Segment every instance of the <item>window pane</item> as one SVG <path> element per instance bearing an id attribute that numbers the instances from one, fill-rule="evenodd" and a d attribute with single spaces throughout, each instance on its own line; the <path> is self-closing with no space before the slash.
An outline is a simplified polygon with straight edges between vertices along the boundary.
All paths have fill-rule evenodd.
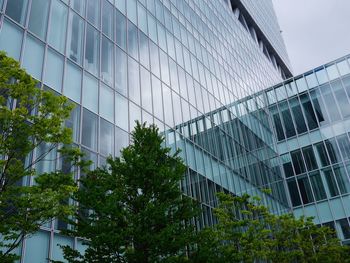
<path id="1" fill-rule="evenodd" d="M 339 188 L 341 194 L 346 194 L 350 192 L 350 185 L 348 177 L 344 168 L 345 167 L 338 167 L 334 169 L 334 173 L 338 184 Z"/>
<path id="2" fill-rule="evenodd" d="M 116 11 L 116 42 L 119 46 L 125 50 L 126 48 L 126 18 L 123 14 L 118 11 Z"/>
<path id="3" fill-rule="evenodd" d="M 116 50 L 116 54 L 115 73 L 115 87 L 117 91 L 126 96 L 127 96 L 127 57 L 126 53 L 121 50 L 121 49 L 117 47 Z"/>
<path id="4" fill-rule="evenodd" d="M 71 0 L 70 3 L 71 7 L 80 14 L 83 15 L 84 15 L 85 7 L 85 1 L 77 0 Z"/>
<path id="5" fill-rule="evenodd" d="M 67 62 L 65 76 L 65 80 L 64 85 L 63 94 L 76 102 L 80 103 L 81 93 L 82 72 L 82 70 L 71 62 Z"/>
<path id="6" fill-rule="evenodd" d="M 93 73 L 93 74 L 98 75 L 99 71 L 99 43 L 100 41 L 99 32 L 95 30 L 92 26 L 88 25 L 86 34 L 85 61 L 85 65 L 86 69 Z"/>
<path id="7" fill-rule="evenodd" d="M 26 240 L 26 247 L 25 245 L 26 250 L 25 257 L 24 256 L 25 261 L 23 262 L 28 263 L 36 262 L 39 263 L 46 263 L 47 261 L 49 250 L 49 243 L 50 237 L 49 232 L 39 231 Z"/>
<path id="8" fill-rule="evenodd" d="M 296 127 L 298 134 L 299 134 L 303 133 L 307 131 L 307 127 L 305 121 L 299 101 L 297 98 L 295 98 L 290 101 L 290 105 L 293 115 L 295 121 Z"/>
<path id="9" fill-rule="evenodd" d="M 140 29 L 146 34 L 148 33 L 147 26 L 147 13 L 145 9 L 138 2 L 138 24 Z"/>
<path id="10" fill-rule="evenodd" d="M 350 159 L 350 145 L 349 140 L 346 134 L 345 134 L 337 137 L 337 141 L 340 149 L 340 151 L 343 157 L 343 159 Z"/>
<path id="11" fill-rule="evenodd" d="M 137 33 L 138 31 L 136 26 L 129 22 L 128 23 L 128 53 L 137 60 L 138 60 L 138 38 Z"/>
<path id="12" fill-rule="evenodd" d="M 307 177 L 302 177 L 304 178 L 298 178 L 298 182 L 299 188 L 301 194 L 302 200 L 304 204 L 307 204 L 314 201 L 312 194 L 311 187 Z"/>
<path id="13" fill-rule="evenodd" d="M 52 260 L 54 260 L 64 262 L 65 260 L 64 261 L 62 250 L 60 246 L 68 246 L 73 247 L 73 240 L 70 238 L 56 234 L 55 234 L 53 239 L 52 250 Z"/>
<path id="14" fill-rule="evenodd" d="M 107 39 L 108 38 L 103 37 L 102 40 L 102 46 L 101 65 L 101 79 L 107 83 L 107 84 L 112 85 L 113 83 L 113 74 L 114 70 L 113 65 L 114 67 L 113 58 L 114 58 L 113 54 L 114 46 L 112 42 Z"/>
<path id="15" fill-rule="evenodd" d="M 70 15 L 68 29 L 67 51 L 67 56 L 71 59 L 77 63 L 81 65 L 82 64 L 83 46 L 83 45 L 84 23 L 82 19 L 77 15 L 73 12 L 71 12 Z"/>
<path id="16" fill-rule="evenodd" d="M 296 175 L 303 173 L 306 171 L 305 166 L 304 164 L 302 155 L 300 150 L 296 150 L 298 151 L 291 152 L 291 156 L 294 168 Z"/>
<path id="17" fill-rule="evenodd" d="M 83 113 L 82 134 L 82 143 L 83 145 L 92 149 L 96 151 L 97 149 L 97 140 L 98 124 L 98 120 L 97 115 L 96 115 L 89 111 L 85 109 L 84 109 Z"/>
<path id="18" fill-rule="evenodd" d="M 293 124 L 293 120 L 289 109 L 288 106 L 287 102 L 285 102 L 280 104 L 280 109 L 283 120 L 286 133 L 287 138 L 294 136 L 296 134 L 295 129 Z"/>
<path id="19" fill-rule="evenodd" d="M 113 12 L 114 8 L 113 7 L 107 0 L 103 0 L 102 5 L 103 3 L 102 12 L 102 30 L 104 34 L 106 34 L 109 38 L 113 40 L 114 38 L 113 34 L 114 32 Z"/>
<path id="20" fill-rule="evenodd" d="M 30 15 L 29 22 L 29 30 L 44 40 L 46 32 L 47 28 L 47 22 L 49 6 L 49 1 L 45 0 L 32 0 Z"/>
<path id="21" fill-rule="evenodd" d="M 151 81 L 151 77 L 149 71 L 142 67 L 141 68 L 141 83 L 142 101 L 142 107 L 149 111 L 151 114 L 152 112 L 152 98 Z"/>
<path id="22" fill-rule="evenodd" d="M 110 122 L 114 122 L 114 94 L 113 90 L 108 87 L 104 85 L 101 85 L 100 92 L 100 115 L 104 118 L 110 121 Z"/>
<path id="23" fill-rule="evenodd" d="M 87 0 L 87 9 L 86 13 L 87 17 L 87 20 L 93 24 L 98 28 L 99 28 L 100 8 L 100 0 Z"/>
<path id="24" fill-rule="evenodd" d="M 326 102 L 326 106 L 330 117 L 332 121 L 336 121 L 341 119 L 341 116 L 338 110 L 338 108 L 336 102 L 332 93 L 332 89 L 331 89 L 330 85 L 324 85 L 320 87 L 321 92 L 325 102 Z"/>
<path id="25" fill-rule="evenodd" d="M 85 74 L 84 76 L 83 95 L 83 106 L 96 113 L 98 112 L 98 80 L 90 75 L 91 74 Z"/>
<path id="26" fill-rule="evenodd" d="M 314 194 L 317 201 L 321 200 L 326 199 L 326 194 L 322 180 L 321 176 L 320 176 L 319 172 L 315 172 L 311 174 L 310 175 L 310 179 Z"/>
<path id="27" fill-rule="evenodd" d="M 322 141 L 321 143 L 317 144 L 316 147 L 320 161 L 322 166 L 326 166 L 330 164 L 329 157 L 328 159 L 326 148 Z"/>
<path id="28" fill-rule="evenodd" d="M 341 156 L 339 150 L 337 146 L 337 144 L 334 138 L 333 139 L 327 140 L 325 142 L 330 159 L 331 163 L 336 163 L 340 161 L 341 160 Z"/>
<path id="29" fill-rule="evenodd" d="M 68 8 L 58 0 L 53 0 L 52 4 L 51 5 L 51 17 L 49 34 L 48 39 L 49 44 L 62 53 L 63 53 L 64 49 L 66 33 L 67 21 Z"/>
<path id="30" fill-rule="evenodd" d="M 127 14 L 129 19 L 135 24 L 137 24 L 137 20 L 136 7 L 136 0 L 127 0 Z"/>
<path id="31" fill-rule="evenodd" d="M 332 82 L 332 86 L 336 100 L 337 100 L 340 111 L 344 119 L 345 118 L 349 116 L 350 116 L 350 107 L 348 98 L 346 93 L 342 86 L 342 84 L 340 80 L 336 80 L 338 81 Z M 336 107 L 336 105 L 331 105 L 334 107 Z"/>
<path id="32" fill-rule="evenodd" d="M 345 75 L 350 73 L 349 64 L 348 66 L 347 60 L 344 60 L 342 61 L 338 63 L 337 62 L 337 66 L 341 75 Z"/>
<path id="33" fill-rule="evenodd" d="M 106 156 L 113 155 L 114 147 L 114 134 L 113 125 L 110 123 L 101 118 L 100 121 L 100 153 Z"/>
<path id="34" fill-rule="evenodd" d="M 309 98 L 308 95 L 305 94 L 300 97 L 304 112 L 309 129 L 312 130 L 318 127 L 316 116 Z"/>
<path id="35" fill-rule="evenodd" d="M 139 65 L 136 61 L 129 57 L 128 62 L 128 80 L 129 94 L 129 98 L 138 104 L 140 104 L 140 92 L 139 73 Z"/>
<path id="36" fill-rule="evenodd" d="M 115 133 L 115 156 L 118 157 L 120 156 L 120 150 L 123 148 L 127 147 L 129 144 L 129 138 L 128 133 L 122 130 L 117 127 L 116 126 Z"/>
<path id="37" fill-rule="evenodd" d="M 24 25 L 26 16 L 27 6 L 28 0 L 9 0 L 11 1 L 7 1 L 7 4 L 5 13 L 14 20 L 19 23 L 23 25 Z"/>
<path id="38" fill-rule="evenodd" d="M 331 197 L 333 197 L 339 195 L 339 192 L 337 186 L 332 170 L 329 168 L 330 169 L 323 170 L 327 183 L 328 187 Z"/>
<path id="39" fill-rule="evenodd" d="M 316 73 L 317 78 L 320 85 L 325 83 L 328 82 L 328 78 L 326 72 L 325 73 L 325 69 L 322 68 L 322 69 L 317 70 Z"/>
<path id="40" fill-rule="evenodd" d="M 138 106 L 133 103 L 130 103 L 129 106 L 129 113 L 130 117 L 129 128 L 130 131 L 133 131 L 135 126 L 136 126 L 136 121 L 142 122 L 141 121 L 141 110 Z"/>
<path id="41" fill-rule="evenodd" d="M 80 106 L 76 104 L 73 110 L 71 111 L 70 116 L 65 122 L 65 126 L 71 129 L 72 129 L 72 135 L 73 141 L 78 143 L 79 142 L 80 130 Z"/>
<path id="42" fill-rule="evenodd" d="M 171 91 L 166 85 L 162 84 L 163 90 L 163 101 L 164 109 L 165 123 L 171 127 L 174 125 L 173 118 L 173 113 L 172 100 Z M 180 109 L 175 109 L 178 110 Z"/>
<path id="43" fill-rule="evenodd" d="M 170 85 L 169 66 L 168 61 L 168 57 L 161 49 L 160 52 L 160 58 L 161 74 L 163 82 L 167 84 L 168 85 Z"/>
<path id="44" fill-rule="evenodd" d="M 161 81 L 155 77 L 153 75 L 152 78 L 153 102 L 154 115 L 161 120 L 163 120 L 163 113 L 162 96 Z"/>
<path id="45" fill-rule="evenodd" d="M 301 205 L 301 202 L 298 190 L 297 185 L 295 180 L 292 180 L 288 182 L 288 187 L 292 203 L 293 206 L 297 206 Z"/>
<path id="46" fill-rule="evenodd" d="M 335 79 L 339 77 L 339 73 L 338 72 L 335 64 L 333 65 L 327 66 L 326 68 L 330 81 Z"/>
<path id="47" fill-rule="evenodd" d="M 151 40 L 150 45 L 150 53 L 151 67 L 152 73 L 159 77 L 160 78 L 159 58 L 158 48 Z"/>
<path id="48" fill-rule="evenodd" d="M 126 131 L 128 131 L 128 115 L 127 113 L 129 112 L 128 105 L 128 101 L 122 96 L 117 93 L 116 92 L 115 103 L 115 115 L 116 121 L 115 119 L 115 124 Z"/>
<path id="49" fill-rule="evenodd" d="M 140 31 L 139 32 L 139 45 L 140 59 L 140 63 L 148 69 L 150 68 L 149 61 L 149 41 L 147 36 Z"/>
<path id="50" fill-rule="evenodd" d="M 0 50 L 3 50 L 7 52 L 7 55 L 17 60 L 19 60 L 20 53 L 22 42 L 23 35 L 23 31 L 17 26 L 13 23 L 6 19 L 5 19 L 1 30 L 0 37 Z"/>
<path id="51" fill-rule="evenodd" d="M 41 80 L 44 52 L 44 45 L 39 41 L 32 37 L 28 34 L 27 37 L 25 45 L 24 55 L 23 60 L 23 68 L 25 68 L 28 73 L 38 80 Z"/>
<path id="52" fill-rule="evenodd" d="M 306 164 L 307 170 L 310 171 L 314 170 L 318 168 L 315 156 L 313 150 L 312 146 L 310 146 L 302 149 L 304 157 Z"/>
<path id="53" fill-rule="evenodd" d="M 50 87 L 51 88 L 59 92 L 61 92 L 62 83 L 63 69 L 63 57 L 57 53 L 49 49 L 47 55 L 47 57 L 45 67 L 45 72 L 44 83 Z"/>

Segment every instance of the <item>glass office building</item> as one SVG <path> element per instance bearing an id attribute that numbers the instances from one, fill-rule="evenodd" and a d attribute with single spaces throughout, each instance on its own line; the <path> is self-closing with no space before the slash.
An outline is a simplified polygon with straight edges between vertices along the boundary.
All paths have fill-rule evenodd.
<path id="1" fill-rule="evenodd" d="M 273 121 L 275 137 L 277 141 L 277 150 L 281 159 L 281 166 L 284 171 L 293 209 L 296 216 L 306 215 L 315 217 L 315 223 L 327 225 L 335 229 L 340 237 L 345 243 L 349 243 L 350 237 L 349 219 L 350 215 L 350 136 L 350 55 L 296 77 L 263 92 L 267 102 L 269 114 Z"/>
<path id="2" fill-rule="evenodd" d="M 215 192 L 223 190 L 235 194 L 248 193 L 262 196 L 264 201 L 278 214 L 290 210 L 283 172 L 279 164 L 278 144 L 274 136 L 273 126 L 265 99 L 260 91 L 292 76 L 287 55 L 272 6 L 272 1 L 224 0 L 0 0 L 0 48 L 19 61 L 26 70 L 40 82 L 40 87 L 66 96 L 77 105 L 66 125 L 72 128 L 74 141 L 97 166 L 103 165 L 109 155 L 118 156 L 121 148 L 129 145 L 129 134 L 137 120 L 155 123 L 166 137 L 166 144 L 174 149 L 179 146 L 188 168 L 185 179 L 180 184 L 184 192 L 201 200 L 203 213 L 196 223 L 199 227 L 215 223 L 210 209 L 216 205 Z M 59 244 L 72 246 L 80 250 L 84 249 L 80 241 L 59 235 L 59 230 L 68 227 L 62 222 L 55 220 L 43 227 L 41 231 L 25 240 L 17 252 L 22 256 L 21 262 L 47 262 L 47 258 L 63 261 Z M 35 165 L 39 173 L 61 168 L 60 162 L 54 163 L 56 152 L 51 152 L 46 161 Z M 263 187 L 273 189 L 271 194 L 262 194 Z M 44 144 L 35 153 L 46 150 Z"/>

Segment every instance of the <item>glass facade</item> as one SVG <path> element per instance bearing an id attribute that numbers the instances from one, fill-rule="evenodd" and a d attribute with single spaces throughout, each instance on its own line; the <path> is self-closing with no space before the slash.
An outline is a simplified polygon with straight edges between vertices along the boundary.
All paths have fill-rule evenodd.
<path id="1" fill-rule="evenodd" d="M 272 43 L 280 32 L 275 26 L 265 30 L 263 23 L 250 18 L 274 13 L 269 0 L 259 14 L 249 13 L 249 3 L 241 2 L 247 6 L 235 5 L 239 1 L 216 0 L 6 0 L 0 0 L 0 48 L 19 61 L 28 72 L 41 83 L 41 87 L 67 96 L 77 106 L 65 124 L 73 129 L 73 140 L 93 163 L 92 168 L 105 164 L 107 156 L 119 156 L 121 149 L 129 144 L 129 134 L 138 120 L 156 124 L 164 135 L 167 147 L 182 149 L 182 156 L 188 167 L 185 178 L 179 183 L 183 192 L 201 201 L 203 212 L 195 221 L 198 228 L 216 223 L 211 211 L 217 202 L 214 193 L 221 191 L 237 194 L 247 193 L 262 196 L 265 203 L 277 214 L 290 210 L 282 169 L 279 165 L 278 145 L 274 138 L 273 123 L 269 116 L 269 107 L 265 98 L 260 92 L 291 75 L 283 42 Z M 33 236 L 25 240 L 18 251 L 22 257 L 21 262 L 47 262 L 47 258 L 55 260 L 63 260 L 59 244 L 72 246 L 82 251 L 84 247 L 78 239 L 67 238 L 59 234 L 59 230 L 68 226 L 54 219 Z M 305 125 L 288 127 L 288 136 L 311 129 L 311 122 L 319 128 L 319 117 L 313 110 L 313 96 L 326 96 L 320 90 L 320 94 L 308 94 L 305 98 L 300 95 L 295 102 L 286 102 L 282 106 L 286 109 L 293 103 L 295 110 L 276 116 L 280 122 L 280 138 L 286 139 L 284 120 L 293 120 L 294 114 L 305 115 Z M 340 185 L 346 166 L 339 166 L 339 171 L 332 165 L 331 170 L 336 188 L 334 195 L 347 191 L 347 183 Z M 38 171 L 48 171 L 63 166 L 48 161 L 37 166 Z M 323 186 L 316 180 L 294 182 L 305 185 L 305 189 Z M 320 171 L 314 168 L 315 162 L 309 149 L 304 150 L 310 157 L 309 167 L 315 174 Z M 335 101 L 341 94 L 337 86 L 332 86 Z M 275 97 L 275 111 L 279 113 L 279 103 Z M 272 189 L 272 194 L 266 194 L 261 191 L 266 188 Z M 336 78 L 334 69 L 328 68 L 329 74 Z M 309 116 L 304 114 L 305 106 L 310 108 Z M 57 153 L 53 152 L 50 160 L 55 160 Z M 346 72 L 346 64 L 340 69 Z M 318 199 L 329 193 L 325 191 Z"/>
<path id="2" fill-rule="evenodd" d="M 292 205 L 295 214 L 315 217 L 315 223 L 329 225 L 337 230 L 338 235 L 345 243 L 349 243 L 350 191 L 350 120 L 349 116 L 350 104 L 350 64 L 349 55 L 336 61 L 317 68 L 300 76 L 295 77 L 261 93 L 266 99 L 274 128 L 274 136 L 277 141 L 277 151 L 281 157 L 281 167 L 284 171 Z"/>

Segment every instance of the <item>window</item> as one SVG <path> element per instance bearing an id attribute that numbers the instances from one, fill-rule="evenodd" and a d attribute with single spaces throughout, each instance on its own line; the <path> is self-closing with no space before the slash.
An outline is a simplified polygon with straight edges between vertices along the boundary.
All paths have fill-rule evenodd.
<path id="1" fill-rule="evenodd" d="M 141 79 L 142 79 L 141 83 L 142 101 L 142 107 L 149 111 L 151 114 L 152 112 L 152 97 L 151 80 L 151 76 L 149 71 L 142 67 L 141 68 Z"/>
<path id="2" fill-rule="evenodd" d="M 139 56 L 138 51 L 138 30 L 136 26 L 130 22 L 128 22 L 128 52 L 131 56 L 137 60 L 138 60 Z"/>
<path id="3" fill-rule="evenodd" d="M 168 61 L 168 57 L 165 52 L 161 51 L 163 50 L 158 50 L 160 51 L 160 58 L 161 74 L 163 82 L 167 84 L 168 85 L 170 85 L 169 66 Z"/>
<path id="4" fill-rule="evenodd" d="M 346 134 L 342 134 L 344 135 L 341 135 L 336 138 L 340 149 L 340 151 L 343 157 L 343 159 L 350 159 L 350 145 L 349 140 Z"/>
<path id="5" fill-rule="evenodd" d="M 83 92 L 83 97 L 82 102 L 83 106 L 92 111 L 96 113 L 98 112 L 98 80 L 89 74 L 85 73 L 84 77 Z"/>
<path id="6" fill-rule="evenodd" d="M 73 110 L 71 111 L 70 116 L 69 118 L 65 120 L 65 125 L 66 127 L 71 129 L 72 131 L 72 137 L 73 141 L 78 143 L 79 142 L 80 124 L 80 106 L 75 104 L 74 104 L 75 106 Z"/>
<path id="7" fill-rule="evenodd" d="M 298 135 L 299 134 L 301 134 L 307 131 L 307 127 L 305 121 L 300 104 L 298 99 L 296 98 L 294 98 L 290 100 L 290 103 L 291 109 L 295 122 Z"/>
<path id="8" fill-rule="evenodd" d="M 88 25 L 86 34 L 85 61 L 85 65 L 86 69 L 95 75 L 98 75 L 99 71 L 99 43 L 100 41 L 99 32 L 92 27 L 92 26 Z"/>
<path id="9" fill-rule="evenodd" d="M 281 120 L 278 110 L 276 105 L 273 106 L 269 108 L 271 109 L 269 109 L 272 114 L 274 123 L 275 132 L 277 136 L 278 141 L 285 139 L 285 137 Z"/>
<path id="10" fill-rule="evenodd" d="M 150 53 L 151 69 L 152 73 L 156 75 L 156 76 L 160 78 L 160 74 L 159 59 L 158 47 L 151 41 L 150 42 Z"/>
<path id="11" fill-rule="evenodd" d="M 339 150 L 337 146 L 337 144 L 334 138 L 330 139 L 325 141 L 325 142 L 330 159 L 331 163 L 334 163 L 332 164 L 339 162 L 341 160 L 341 156 Z"/>
<path id="12" fill-rule="evenodd" d="M 44 54 L 44 44 L 33 37 L 31 37 L 29 33 L 27 36 L 23 58 L 23 68 L 25 68 L 28 73 L 38 80 L 41 80 Z M 32 58 L 35 57 L 35 59 Z"/>
<path id="13" fill-rule="evenodd" d="M 68 28 L 67 53 L 66 55 L 72 60 L 80 65 L 82 64 L 83 46 L 83 45 L 84 23 L 82 19 L 77 15 L 73 12 L 70 12 L 70 14 Z"/>
<path id="14" fill-rule="evenodd" d="M 67 17 L 68 13 L 68 8 L 58 0 L 53 0 L 52 4 L 51 5 L 51 17 L 49 33 L 48 40 L 49 44 L 57 50 L 63 53 L 66 40 Z"/>
<path id="15" fill-rule="evenodd" d="M 326 194 L 322 180 L 322 179 L 319 172 L 314 172 L 310 174 L 310 179 L 312 187 L 316 200 L 316 201 L 320 201 L 321 200 L 326 199 Z"/>
<path id="16" fill-rule="evenodd" d="M 321 164 L 323 167 L 329 165 L 330 163 L 329 159 L 327 155 L 327 151 L 325 146 L 323 142 L 322 142 L 320 143 L 319 143 L 315 145 L 318 153 L 319 158 L 321 162 Z"/>
<path id="17" fill-rule="evenodd" d="M 23 30 L 22 30 L 17 26 L 13 23 L 6 19 L 5 19 L 1 30 L 0 39 L 0 50 L 3 50 L 7 52 L 8 56 L 12 57 L 17 60 L 19 60 L 23 36 Z"/>
<path id="18" fill-rule="evenodd" d="M 46 0 L 32 0 L 30 15 L 29 20 L 29 30 L 42 39 L 44 39 L 46 34 L 47 27 L 47 23 L 49 8 L 49 4 L 50 2 Z"/>
<path id="19" fill-rule="evenodd" d="M 328 82 L 328 78 L 326 72 L 324 68 L 316 70 L 316 74 L 318 81 L 319 85 L 321 85 Z"/>
<path id="20" fill-rule="evenodd" d="M 346 60 L 344 60 L 342 61 L 337 63 L 337 66 L 339 71 L 341 75 L 345 75 L 350 73 L 349 65 L 348 64 Z"/>
<path id="21" fill-rule="evenodd" d="M 339 192 L 336 181 L 331 168 L 329 168 L 324 170 L 323 171 L 323 172 L 325 176 L 329 191 L 331 197 L 338 196 L 339 194 Z"/>
<path id="22" fill-rule="evenodd" d="M 100 0 L 87 0 L 87 9 L 86 13 L 87 17 L 87 20 L 98 28 L 99 28 L 100 22 Z"/>
<path id="23" fill-rule="evenodd" d="M 154 115 L 161 120 L 163 120 L 163 113 L 162 96 L 161 81 L 152 75 L 152 86 L 153 94 L 152 92 L 153 98 L 153 103 Z"/>
<path id="24" fill-rule="evenodd" d="M 296 135 L 295 129 L 293 123 L 292 117 L 290 111 L 288 107 L 288 103 L 286 102 L 282 102 L 284 103 L 280 103 L 280 109 L 283 120 L 286 133 L 286 137 L 288 138 Z"/>
<path id="25" fill-rule="evenodd" d="M 126 18 L 123 14 L 118 11 L 116 11 L 116 42 L 119 46 L 125 50 L 126 48 Z"/>
<path id="26" fill-rule="evenodd" d="M 310 94 L 315 111 L 316 115 L 321 126 L 326 124 L 330 122 L 327 112 L 325 104 L 323 100 L 319 89 L 314 90 L 310 91 Z"/>
<path id="27" fill-rule="evenodd" d="M 290 154 L 285 154 L 281 156 L 282 163 L 284 171 L 286 177 L 290 177 L 294 175 L 294 173 L 291 160 Z"/>
<path id="28" fill-rule="evenodd" d="M 301 201 L 298 190 L 297 185 L 295 180 L 292 180 L 288 181 L 288 187 L 292 204 L 295 208 L 295 206 L 299 206 L 301 205 Z"/>
<path id="29" fill-rule="evenodd" d="M 129 144 L 129 138 L 128 133 L 122 130 L 117 127 L 116 126 L 115 133 L 115 156 L 118 157 L 120 156 L 120 150 L 123 148 L 127 147 Z"/>
<path id="30" fill-rule="evenodd" d="M 342 239 L 350 239 L 350 230 L 349 223 L 347 218 L 344 218 L 336 221 L 338 226 L 340 227 L 343 237 Z"/>
<path id="31" fill-rule="evenodd" d="M 303 204 L 307 204 L 314 201 L 312 194 L 312 192 L 310 184 L 308 179 L 307 176 L 303 176 L 298 178 L 298 183 L 301 196 L 303 203 Z"/>
<path id="32" fill-rule="evenodd" d="M 14 20 L 19 23 L 23 25 L 24 25 L 25 21 L 27 8 L 28 0 L 9 0 L 11 1 L 7 1 L 6 9 L 5 13 Z"/>
<path id="33" fill-rule="evenodd" d="M 115 101 L 115 124 L 126 131 L 128 131 L 128 125 L 129 119 L 128 114 L 129 110 L 128 103 L 127 99 L 117 93 L 116 92 Z"/>
<path id="34" fill-rule="evenodd" d="M 76 102 L 80 103 L 81 93 L 82 72 L 82 70 L 71 62 L 67 62 L 66 68 L 64 85 L 63 94 Z"/>
<path id="35" fill-rule="evenodd" d="M 300 150 L 296 150 L 296 151 L 291 152 L 291 155 L 292 161 L 296 175 L 306 172 L 305 166 L 304 164 L 302 155 Z"/>
<path id="36" fill-rule="evenodd" d="M 114 65 L 113 61 L 114 55 L 113 56 L 114 47 L 113 43 L 105 37 L 103 37 L 102 40 L 102 44 L 101 65 L 101 79 L 105 82 L 111 86 L 113 83 L 113 79 Z"/>
<path id="37" fill-rule="evenodd" d="M 24 260 L 25 258 L 25 263 L 37 262 L 40 263 L 46 262 L 49 254 L 49 249 L 50 233 L 46 231 L 38 231 L 27 239 L 25 248 L 26 250 Z"/>
<path id="38" fill-rule="evenodd" d="M 312 146 L 307 146 L 309 147 L 304 147 L 302 150 L 304 157 L 306 165 L 308 171 L 310 171 L 314 170 L 318 168 L 316 160 Z"/>
<path id="39" fill-rule="evenodd" d="M 82 141 L 81 143 L 85 146 L 95 151 L 97 151 L 97 143 L 98 123 L 98 116 L 91 112 L 86 109 L 84 109 L 83 113 L 82 134 Z"/>
<path id="40" fill-rule="evenodd" d="M 70 3 L 71 7 L 80 14 L 84 16 L 85 8 L 85 2 L 87 1 L 75 0 L 71 0 Z"/>
<path id="41" fill-rule="evenodd" d="M 101 85 L 100 92 L 100 101 L 99 106 L 100 104 L 100 110 L 99 112 L 101 116 L 111 122 L 114 122 L 114 94 L 113 90 L 108 87 L 104 85 Z"/>
<path id="42" fill-rule="evenodd" d="M 341 119 L 341 116 L 338 110 L 337 104 L 332 93 L 332 89 L 331 89 L 330 85 L 327 84 L 322 86 L 318 89 L 320 89 L 325 102 L 327 102 L 326 106 L 330 117 L 332 121 L 336 121 Z"/>
<path id="43" fill-rule="evenodd" d="M 330 81 L 335 79 L 338 78 L 339 78 L 339 74 L 338 72 L 335 64 L 331 65 L 326 67 L 326 68 L 329 78 Z"/>
<path id="44" fill-rule="evenodd" d="M 139 69 L 139 65 L 136 61 L 129 57 L 128 60 L 128 83 L 129 97 L 130 99 L 138 104 L 140 104 L 140 88 Z"/>
<path id="45" fill-rule="evenodd" d="M 139 4 L 141 3 L 138 3 L 138 24 L 140 29 L 146 34 L 148 33 L 147 26 L 147 13 L 145 9 L 145 8 L 141 7 L 143 6 Z"/>
<path id="46" fill-rule="evenodd" d="M 147 36 L 140 31 L 139 32 L 139 45 L 140 59 L 140 63 L 145 67 L 148 69 L 150 68 L 149 53 L 149 41 Z"/>
<path id="47" fill-rule="evenodd" d="M 171 127 L 174 125 L 173 116 L 173 111 L 172 100 L 171 91 L 166 85 L 162 84 L 163 90 L 163 105 L 167 105 L 164 107 L 164 111 L 165 123 Z M 178 110 L 180 109 L 175 109 Z"/>
<path id="48" fill-rule="evenodd" d="M 317 119 L 308 95 L 307 94 L 303 94 L 300 98 L 303 108 L 307 123 L 310 130 L 312 130 L 318 127 Z"/>
<path id="49" fill-rule="evenodd" d="M 127 11 L 128 17 L 130 20 L 131 21 L 135 24 L 137 24 L 137 15 L 136 11 L 137 13 L 136 6 L 136 0 L 127 0 Z"/>
<path id="50" fill-rule="evenodd" d="M 62 85 L 63 67 L 63 57 L 54 51 L 50 49 L 49 48 L 47 55 L 45 67 L 45 71 L 44 82 L 47 85 L 51 88 L 59 92 L 61 92 Z"/>
<path id="51" fill-rule="evenodd" d="M 127 96 L 127 55 L 121 49 L 117 47 L 116 49 L 116 53 L 115 72 L 115 87 L 117 91 L 126 96 Z"/>
<path id="52" fill-rule="evenodd" d="M 344 167 L 340 166 L 342 167 L 338 167 L 334 168 L 334 171 L 335 177 L 337 181 L 339 188 L 341 194 L 346 194 L 350 192 L 350 183 L 348 177 L 344 168 Z"/>
<path id="53" fill-rule="evenodd" d="M 345 91 L 342 86 L 342 84 L 340 80 L 338 80 L 333 82 L 332 81 L 332 86 L 336 100 L 337 100 L 340 111 L 344 119 L 345 118 L 349 116 L 350 116 L 350 107 L 348 97 Z M 332 107 L 336 107 L 336 105 L 332 105 Z"/>
<path id="54" fill-rule="evenodd" d="M 113 155 L 114 147 L 114 134 L 113 125 L 107 121 L 101 118 L 100 121 L 100 153 L 106 156 Z"/>
<path id="55" fill-rule="evenodd" d="M 102 9 L 102 32 L 108 36 L 109 38 L 113 40 L 114 38 L 114 24 L 113 20 L 114 20 L 113 16 L 113 12 L 114 8 L 107 0 L 103 0 L 102 3 L 103 4 Z"/>
<path id="56" fill-rule="evenodd" d="M 73 247 L 73 239 L 68 237 L 62 236 L 58 234 L 55 234 L 53 239 L 52 250 L 52 260 L 65 262 L 64 261 L 62 250 L 60 246 L 66 246 Z"/>

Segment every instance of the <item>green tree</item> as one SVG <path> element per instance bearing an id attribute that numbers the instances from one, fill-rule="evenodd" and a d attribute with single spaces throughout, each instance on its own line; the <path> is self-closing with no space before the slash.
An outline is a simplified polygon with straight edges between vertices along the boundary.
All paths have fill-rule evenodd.
<path id="1" fill-rule="evenodd" d="M 259 260 L 270 262 L 340 262 L 349 262 L 349 248 L 341 245 L 340 241 L 335 237 L 335 233 L 329 227 L 319 227 L 312 222 L 312 218 L 300 218 L 296 219 L 292 214 L 278 215 L 272 214 L 261 202 L 259 198 L 252 198 L 248 195 L 238 196 L 233 196 L 222 193 L 218 193 L 219 207 L 213 210 L 218 220 L 218 224 L 211 228 L 204 229 L 200 234 L 197 250 L 192 256 L 192 262 L 255 262 Z"/>
<path id="2" fill-rule="evenodd" d="M 182 195 L 179 184 L 184 175 L 186 168 L 177 153 L 172 155 L 169 148 L 163 147 L 164 139 L 159 133 L 158 128 L 152 125 L 148 127 L 144 124 L 137 123 L 136 127 L 132 134 L 132 144 L 121 151 L 121 157 L 114 160 L 108 159 L 108 166 L 89 173 L 80 180 L 81 187 L 74 198 L 79 204 L 79 211 L 76 215 L 77 220 L 69 222 L 74 226 L 73 231 L 67 231 L 69 235 L 83 238 L 87 247 L 84 255 L 68 247 L 64 247 L 64 253 L 69 262 L 139 262 L 181 262 L 186 261 L 187 247 L 193 244 L 195 235 L 193 226 L 189 223 L 198 213 L 197 204 L 191 199 Z"/>
<path id="3" fill-rule="evenodd" d="M 19 68 L 19 63 L 8 57 L 4 52 L 0 52 L 0 223 L 0 262 L 13 262 L 17 257 L 13 250 L 18 247 L 25 236 L 32 234 L 38 230 L 41 225 L 49 221 L 54 217 L 64 217 L 74 212 L 66 201 L 76 189 L 72 174 L 59 171 L 49 173 L 35 174 L 35 165 L 44 159 L 47 154 L 61 144 L 71 144 L 71 131 L 63 126 L 64 120 L 69 117 L 72 107 L 64 97 L 54 95 L 37 88 L 37 82 L 23 70 Z M 66 158 L 66 162 L 70 161 L 74 164 L 78 164 L 79 151 L 73 149 L 62 149 L 61 156 Z M 44 144 L 46 145 L 46 150 L 33 159 L 31 154 Z M 32 179 L 34 186 L 27 186 L 25 182 Z"/>

